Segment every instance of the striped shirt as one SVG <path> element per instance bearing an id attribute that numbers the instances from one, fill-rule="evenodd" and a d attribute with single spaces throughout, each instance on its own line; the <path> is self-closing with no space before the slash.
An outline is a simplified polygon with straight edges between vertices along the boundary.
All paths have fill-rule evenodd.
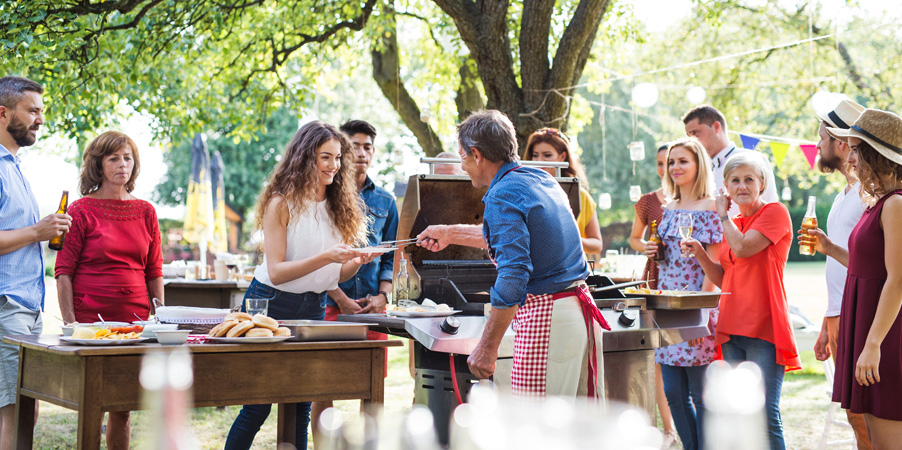
<path id="1" fill-rule="evenodd" d="M 30 310 L 37 311 L 43 308 L 45 292 L 43 251 L 40 242 L 35 242 L 12 252 L 0 255 L 0 295 L 4 295 Z M 6 231 L 19 229 L 34 225 L 39 221 L 39 208 L 30 185 L 22 173 L 19 159 L 0 144 L 0 230 Z"/>

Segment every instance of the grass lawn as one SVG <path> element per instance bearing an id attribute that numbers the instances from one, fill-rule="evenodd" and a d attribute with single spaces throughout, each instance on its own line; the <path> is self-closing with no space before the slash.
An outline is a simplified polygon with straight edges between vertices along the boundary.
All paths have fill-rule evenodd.
<path id="1" fill-rule="evenodd" d="M 786 374 L 781 405 L 788 448 L 795 449 L 815 448 L 822 431 L 828 405 L 827 386 L 821 363 L 815 360 L 811 348 L 801 348 L 804 370 Z M 826 290 L 824 284 L 823 263 L 793 263 L 788 265 L 785 277 L 787 294 L 791 304 L 798 306 L 813 323 L 820 324 L 825 306 Z M 69 449 L 75 446 L 77 416 L 75 412 L 42 402 L 40 419 L 36 428 L 34 449 Z M 404 346 L 389 348 L 389 373 L 385 388 L 385 418 L 397 418 L 410 409 L 413 397 L 413 383 L 408 370 L 408 348 Z M 230 426 L 240 407 L 234 406 L 219 410 L 215 408 L 194 408 L 190 425 L 202 449 L 222 449 Z M 44 315 L 45 333 L 58 333 L 59 321 L 53 316 L 58 315 L 53 280 L 48 278 L 46 310 Z M 132 447 L 138 448 L 153 431 L 145 428 L 147 423 L 142 412 L 132 412 Z M 276 420 L 273 412 L 257 437 L 254 448 L 265 449 L 275 448 Z M 345 417 L 353 416 L 359 409 L 359 401 L 336 401 L 336 407 L 346 413 Z M 834 428 L 831 439 L 851 436 L 851 432 Z"/>

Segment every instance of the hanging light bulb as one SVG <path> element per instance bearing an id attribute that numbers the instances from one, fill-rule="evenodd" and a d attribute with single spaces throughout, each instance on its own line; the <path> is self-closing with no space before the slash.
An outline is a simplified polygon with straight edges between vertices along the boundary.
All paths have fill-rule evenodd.
<path id="1" fill-rule="evenodd" d="M 640 107 L 647 108 L 652 106 L 658 101 L 658 89 L 654 84 L 646 82 L 639 83 L 632 89 L 631 96 L 633 103 Z"/>
<path id="2" fill-rule="evenodd" d="M 404 162 L 404 154 L 402 148 L 397 147 L 392 150 L 392 164 L 396 166 L 401 166 Z"/>
<path id="3" fill-rule="evenodd" d="M 637 185 L 632 185 L 631 187 L 630 185 L 629 196 L 630 200 L 634 202 L 638 202 L 641 197 L 642 193 L 641 191 L 641 187 Z"/>
<path id="4" fill-rule="evenodd" d="M 792 191 L 790 187 L 787 182 L 787 184 L 785 184 L 783 190 L 782 188 L 781 199 L 784 201 L 791 201 L 792 199 Z"/>
<path id="5" fill-rule="evenodd" d="M 599 195 L 598 202 L 598 207 L 603 210 L 607 210 L 611 209 L 612 205 L 612 198 L 610 193 L 603 193 Z"/>
<path id="6" fill-rule="evenodd" d="M 629 143 L 630 160 L 635 161 L 645 160 L 645 149 L 644 142 L 639 141 Z"/>
<path id="7" fill-rule="evenodd" d="M 706 92 L 703 87 L 695 86 L 691 86 L 687 91 L 686 96 L 688 101 L 692 104 L 699 104 L 703 103 L 706 98 Z"/>
<path id="8" fill-rule="evenodd" d="M 431 113 L 428 107 L 421 110 L 420 115 L 420 120 L 425 123 L 429 121 L 431 117 Z"/>

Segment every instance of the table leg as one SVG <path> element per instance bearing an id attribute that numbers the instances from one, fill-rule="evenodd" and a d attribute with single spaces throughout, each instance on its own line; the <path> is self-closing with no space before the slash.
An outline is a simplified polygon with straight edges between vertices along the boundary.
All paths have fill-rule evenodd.
<path id="1" fill-rule="evenodd" d="M 384 399 L 384 372 L 386 353 L 385 349 L 381 348 L 370 349 L 371 354 L 372 364 L 370 387 L 370 398 L 362 400 L 362 410 L 372 417 L 378 417 L 378 414 L 382 407 Z"/>
<path id="2" fill-rule="evenodd" d="M 277 447 L 283 443 L 287 443 L 296 447 L 297 430 L 296 429 L 297 404 L 293 403 L 279 403 L 277 413 Z"/>
<path id="3" fill-rule="evenodd" d="M 19 394 L 17 397 L 15 423 L 14 448 L 18 450 L 29 450 L 33 448 L 33 442 L 35 405 L 36 401 L 32 398 Z"/>
<path id="4" fill-rule="evenodd" d="M 77 448 L 81 450 L 86 449 L 100 449 L 100 444 L 103 413 L 99 403 L 102 391 L 102 367 L 99 358 L 84 358 L 84 370 L 82 374 L 82 396 L 79 400 L 78 415 Z"/>

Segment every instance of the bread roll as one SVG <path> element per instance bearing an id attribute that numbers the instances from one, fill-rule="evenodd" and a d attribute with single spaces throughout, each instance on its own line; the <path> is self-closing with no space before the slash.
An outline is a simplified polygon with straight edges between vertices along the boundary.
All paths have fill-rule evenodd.
<path id="1" fill-rule="evenodd" d="M 230 338 L 235 337 L 239 337 L 243 335 L 248 331 L 254 328 L 253 322 L 249 321 L 244 321 L 238 323 L 229 330 L 226 336 Z"/>
<path id="2" fill-rule="evenodd" d="M 210 330 L 209 335 L 215 337 L 220 337 L 225 336 L 227 332 L 239 322 L 234 320 L 229 320 L 217 325 L 212 329 Z"/>
<path id="3" fill-rule="evenodd" d="M 251 329 L 245 333 L 245 337 L 273 337 L 273 331 L 267 328 L 262 328 L 256 327 Z"/>
<path id="4" fill-rule="evenodd" d="M 250 314 L 243 312 L 235 312 L 228 314 L 225 318 L 226 321 L 231 320 L 239 321 L 240 322 L 245 321 L 249 321 L 253 318 Z"/>
<path id="5" fill-rule="evenodd" d="M 279 327 L 278 329 L 273 332 L 274 336 L 291 336 L 291 333 L 289 329 L 285 327 Z"/>
<path id="6" fill-rule="evenodd" d="M 264 315 L 260 314 L 253 315 L 252 321 L 256 326 L 268 329 L 274 331 L 278 329 L 279 325 L 276 320 Z"/>

